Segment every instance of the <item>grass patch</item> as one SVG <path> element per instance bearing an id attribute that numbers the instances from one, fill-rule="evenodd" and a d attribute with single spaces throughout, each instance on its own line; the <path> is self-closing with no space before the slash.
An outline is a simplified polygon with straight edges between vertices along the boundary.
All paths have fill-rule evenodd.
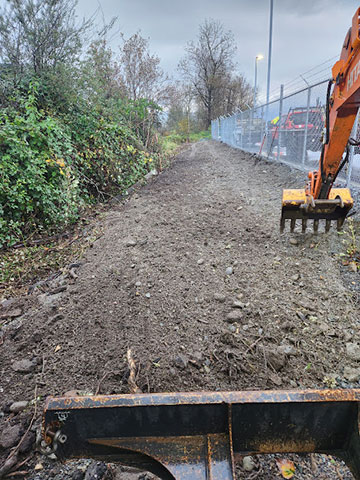
<path id="1" fill-rule="evenodd" d="M 188 139 L 187 135 L 174 132 L 172 132 L 162 136 L 160 142 L 163 150 L 166 155 L 172 155 L 176 154 L 179 149 L 180 145 L 187 143 Z M 203 131 L 195 133 L 190 133 L 189 138 L 190 143 L 196 142 L 205 139 L 211 139 L 211 134 L 210 130 L 206 130 L 208 131 Z"/>
<path id="2" fill-rule="evenodd" d="M 351 218 L 349 218 L 346 223 L 345 229 L 337 234 L 343 236 L 342 243 L 344 244 L 345 250 L 344 252 L 340 253 L 343 265 L 348 266 L 354 271 L 359 271 L 360 267 L 360 223 Z"/>

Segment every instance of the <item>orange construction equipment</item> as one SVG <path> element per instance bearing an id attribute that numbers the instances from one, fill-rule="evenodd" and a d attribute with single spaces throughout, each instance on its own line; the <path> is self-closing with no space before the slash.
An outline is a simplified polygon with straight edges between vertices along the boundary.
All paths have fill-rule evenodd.
<path id="1" fill-rule="evenodd" d="M 337 228 L 341 229 L 344 221 L 353 204 L 353 200 L 349 189 L 343 189 L 332 188 L 339 173 L 348 160 L 349 156 L 349 145 L 359 145 L 356 141 L 350 138 L 351 132 L 360 104 L 360 7 L 354 15 L 351 27 L 346 35 L 339 60 L 335 64 L 332 69 L 332 78 L 328 83 L 325 127 L 322 150 L 319 163 L 319 170 L 309 173 L 309 181 L 305 189 L 291 190 L 284 190 L 282 200 L 282 213 L 280 227 L 281 231 L 284 230 L 286 218 L 291 220 L 290 227 L 294 232 L 296 219 L 302 219 L 302 231 L 305 232 L 308 218 L 314 220 L 314 231 L 317 232 L 320 218 L 326 220 L 325 231 L 328 231 L 332 220 L 337 220 Z"/>

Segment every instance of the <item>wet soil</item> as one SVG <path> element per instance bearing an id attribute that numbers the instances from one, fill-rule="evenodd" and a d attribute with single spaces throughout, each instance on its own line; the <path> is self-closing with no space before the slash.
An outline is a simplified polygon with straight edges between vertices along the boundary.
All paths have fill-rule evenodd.
<path id="1" fill-rule="evenodd" d="M 327 234 L 278 233 L 282 188 L 303 187 L 304 174 L 212 141 L 204 141 L 193 145 L 179 155 L 173 165 L 140 190 L 124 205 L 114 206 L 103 221 L 104 234 L 72 270 L 75 275 L 62 275 L 47 293 L 37 292 L 2 306 L 2 336 L 0 340 L 1 404 L 33 399 L 36 380 L 41 377 L 36 394 L 42 398 L 72 390 L 104 394 L 129 393 L 127 350 L 131 348 L 136 365 L 136 385 L 144 392 L 173 392 L 178 391 L 358 387 L 358 381 L 351 383 L 344 376 L 345 367 L 359 368 L 359 362 L 346 356 L 346 344 L 360 342 L 360 310 L 355 291 L 349 287 L 359 282 L 358 273 L 346 271 L 346 278 L 342 273 L 338 255 L 344 247 L 343 240 L 333 229 Z M 295 478 L 353 478 L 344 466 L 324 456 L 315 459 L 292 457 L 298 465 Z M 274 456 L 257 459 L 253 472 L 245 472 L 239 463 L 238 478 L 280 478 Z M 36 359 L 36 368 L 30 373 L 14 372 L 13 361 Z M 30 473 L 28 478 L 56 478 L 56 467 L 51 465 L 52 474 Z M 114 475 L 120 479 L 139 478 L 118 468 Z M 16 307 L 21 309 L 23 314 L 12 319 L 5 314 Z M 8 418 L 5 408 L 0 430 Z M 64 472 L 62 478 L 71 478 L 71 472 Z"/>

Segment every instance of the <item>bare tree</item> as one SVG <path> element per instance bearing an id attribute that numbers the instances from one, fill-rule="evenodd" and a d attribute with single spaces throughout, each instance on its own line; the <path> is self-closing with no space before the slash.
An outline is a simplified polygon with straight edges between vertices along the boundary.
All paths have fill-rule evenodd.
<path id="1" fill-rule="evenodd" d="M 81 36 L 89 26 L 89 22 L 85 20 L 79 24 L 76 23 L 75 9 L 77 4 L 77 0 L 7 0 L 7 7 L 0 9 L 0 62 L 11 66 L 12 71 L 19 73 L 29 69 L 38 74 L 47 69 L 55 68 L 59 63 L 72 63 L 79 57 L 81 50 Z"/>
<path id="2" fill-rule="evenodd" d="M 139 31 L 127 39 L 123 38 L 123 44 L 120 48 L 120 56 L 119 63 L 123 80 L 128 96 L 133 100 L 144 98 L 160 103 L 166 102 L 169 97 L 169 80 L 160 67 L 160 59 L 155 55 L 151 55 L 149 51 L 149 41 L 141 36 Z"/>
<path id="3" fill-rule="evenodd" d="M 221 115 L 233 113 L 237 109 L 244 110 L 253 104 L 253 87 L 248 83 L 243 75 L 239 74 L 235 76 L 230 75 L 224 79 L 223 86 L 221 90 L 221 94 L 218 99 L 218 103 L 216 106 L 216 112 L 214 112 L 216 117 Z"/>
<path id="4" fill-rule="evenodd" d="M 186 82 L 192 85 L 200 102 L 204 107 L 206 114 L 206 127 L 210 126 L 213 115 L 213 111 L 225 81 L 228 77 L 233 67 L 233 57 L 236 50 L 233 34 L 229 31 L 225 31 L 223 26 L 219 21 L 211 20 L 206 20 L 199 28 L 199 33 L 197 42 L 189 42 L 186 48 L 186 55 L 180 62 L 178 67 Z"/>

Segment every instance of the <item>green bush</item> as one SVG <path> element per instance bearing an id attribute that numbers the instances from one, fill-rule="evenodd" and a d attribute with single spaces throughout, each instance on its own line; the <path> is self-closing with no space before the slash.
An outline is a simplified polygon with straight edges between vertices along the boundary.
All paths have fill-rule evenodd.
<path id="1" fill-rule="evenodd" d="M 125 120 L 115 119 L 100 114 L 95 107 L 90 107 L 85 102 L 78 104 L 72 113 L 58 114 L 40 109 L 37 104 L 38 83 L 33 82 L 26 97 L 19 95 L 16 107 L 8 107 L 0 111 L 0 248 L 14 243 L 34 232 L 53 231 L 76 220 L 82 206 L 99 198 L 104 200 L 113 193 L 124 190 L 146 174 L 156 160 L 156 154 L 151 155 L 143 149 L 141 142 Z"/>
<path id="2" fill-rule="evenodd" d="M 32 87 L 26 100 L 21 99 L 21 108 L 17 111 L 10 108 L 1 111 L 0 116 L 0 238 L 0 246 L 11 244 L 35 230 L 47 229 L 52 226 L 67 223 L 74 220 L 80 201 L 78 183 L 71 170 L 63 159 L 72 155 L 73 149 L 70 136 L 63 128 L 60 122 L 38 111 L 34 93 L 36 85 Z"/>

